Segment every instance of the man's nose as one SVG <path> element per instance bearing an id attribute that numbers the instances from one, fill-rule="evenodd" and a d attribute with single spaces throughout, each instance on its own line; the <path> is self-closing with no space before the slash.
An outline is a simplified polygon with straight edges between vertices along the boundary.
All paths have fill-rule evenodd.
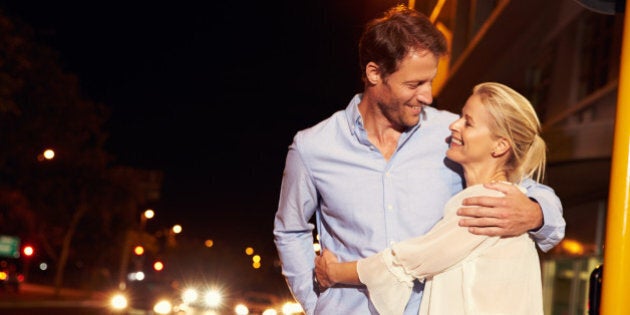
<path id="1" fill-rule="evenodd" d="M 431 86 L 425 87 L 427 86 L 423 86 L 418 89 L 418 90 L 416 94 L 416 97 L 419 102 L 426 105 L 430 105 L 433 103 L 433 99 Z"/>

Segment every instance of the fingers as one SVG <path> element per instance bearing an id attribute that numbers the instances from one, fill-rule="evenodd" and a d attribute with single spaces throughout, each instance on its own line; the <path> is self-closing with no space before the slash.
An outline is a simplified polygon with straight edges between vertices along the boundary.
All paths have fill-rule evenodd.
<path id="1" fill-rule="evenodd" d="M 506 201 L 507 201 L 505 197 L 478 196 L 473 196 L 475 197 L 470 197 L 466 198 L 462 201 L 462 205 L 467 206 L 475 206 L 480 207 L 493 208 L 505 206 Z"/>
<path id="2" fill-rule="evenodd" d="M 315 257 L 315 278 L 320 290 L 322 291 L 336 284 L 330 279 L 328 272 L 330 271 L 328 269 L 330 264 L 338 262 L 336 255 L 332 251 L 324 249 L 321 254 Z"/>
<path id="3" fill-rule="evenodd" d="M 459 226 L 473 228 L 471 227 L 478 228 L 495 228 L 502 229 L 506 228 L 505 223 L 507 221 L 489 217 L 466 218 L 462 218 L 459 222 Z"/>
<path id="4" fill-rule="evenodd" d="M 506 195 L 502 197 L 483 196 L 479 196 L 469 197 L 463 200 L 462 204 L 466 206 L 475 206 L 492 208 L 497 207 L 503 207 L 507 206 L 509 201 L 511 198 L 520 197 L 527 198 L 517 187 L 512 184 L 503 182 L 494 182 L 492 183 L 484 184 L 485 187 L 491 189 L 496 190 L 501 192 Z"/>
<path id="5" fill-rule="evenodd" d="M 462 207 L 457 210 L 457 215 L 464 217 L 476 218 L 499 219 L 504 219 L 507 213 L 497 206 L 498 207 L 479 207 Z M 489 224 L 488 225 L 494 224 L 497 222 L 484 222 Z M 478 220 L 474 222 L 479 222 Z"/>
<path id="6" fill-rule="evenodd" d="M 469 227 L 468 230 L 471 234 L 479 235 L 492 236 L 501 236 L 503 232 L 502 231 L 501 229 L 494 227 L 487 227 L 483 228 L 479 227 Z"/>

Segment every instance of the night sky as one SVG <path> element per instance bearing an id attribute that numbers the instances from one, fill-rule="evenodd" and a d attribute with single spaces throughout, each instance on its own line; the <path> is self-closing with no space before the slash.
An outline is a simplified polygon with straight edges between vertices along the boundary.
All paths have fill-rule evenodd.
<path id="1" fill-rule="evenodd" d="M 357 60 L 356 45 L 363 23 L 397 2 L 393 1 L 324 0 L 320 1 L 223 1 L 200 4 L 185 4 L 181 2 L 153 2 L 143 5 L 132 2 L 87 1 L 64 4 L 53 1 L 23 1 L 0 2 L 7 15 L 20 18 L 36 30 L 37 38 L 60 53 L 60 61 L 66 70 L 77 75 L 86 97 L 109 107 L 113 114 L 105 127 L 109 137 L 106 150 L 116 156 L 115 164 L 164 171 L 164 179 L 161 200 L 155 207 L 156 217 L 149 225 L 182 224 L 185 233 L 205 238 L 248 238 L 253 236 L 272 247 L 272 228 L 286 152 L 295 132 L 312 125 L 344 107 L 355 93 L 361 89 Z"/>

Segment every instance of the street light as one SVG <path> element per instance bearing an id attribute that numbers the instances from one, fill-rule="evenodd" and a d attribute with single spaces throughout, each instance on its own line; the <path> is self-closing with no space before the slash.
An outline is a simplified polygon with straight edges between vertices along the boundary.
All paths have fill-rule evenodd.
<path id="1" fill-rule="evenodd" d="M 55 156 L 55 152 L 53 149 L 47 148 L 49 149 L 46 149 L 37 155 L 37 159 L 40 163 L 41 162 L 45 160 L 52 160 Z"/>
<path id="2" fill-rule="evenodd" d="M 144 211 L 144 214 L 145 218 L 150 219 L 154 217 L 155 213 L 152 209 L 148 209 Z"/>
<path id="3" fill-rule="evenodd" d="M 146 230 L 145 229 L 147 220 L 152 219 L 155 215 L 155 213 L 153 209 L 147 209 L 141 214 L 140 229 L 142 231 Z"/>
<path id="4" fill-rule="evenodd" d="M 147 245 L 144 241 L 146 240 L 145 234 L 146 221 L 153 218 L 156 215 L 153 209 L 147 209 L 140 214 L 140 224 L 137 231 L 131 229 L 126 232 L 124 244 L 122 250 L 121 260 L 119 274 L 119 288 L 123 289 L 127 286 L 125 281 L 131 254 L 131 253 L 135 253 L 134 263 L 139 264 L 138 259 L 144 254 L 145 250 L 144 246 L 140 245 L 135 246 L 132 251 L 132 247 L 133 243 Z"/>

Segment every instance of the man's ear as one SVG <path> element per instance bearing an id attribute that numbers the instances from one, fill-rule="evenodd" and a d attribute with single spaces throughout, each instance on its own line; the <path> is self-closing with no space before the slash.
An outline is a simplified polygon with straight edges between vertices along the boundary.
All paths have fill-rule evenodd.
<path id="1" fill-rule="evenodd" d="M 375 63 L 373 62 L 369 62 L 366 66 L 366 77 L 368 82 L 373 85 L 377 83 L 381 80 L 381 74 L 379 66 Z"/>

